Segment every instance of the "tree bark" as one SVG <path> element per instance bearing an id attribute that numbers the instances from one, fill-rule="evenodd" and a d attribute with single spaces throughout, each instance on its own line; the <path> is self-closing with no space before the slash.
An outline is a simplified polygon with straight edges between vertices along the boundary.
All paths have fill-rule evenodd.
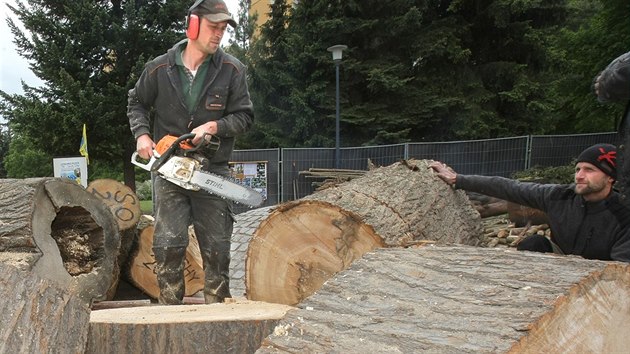
<path id="1" fill-rule="evenodd" d="M 86 353 L 112 354 L 117 353 L 252 353 L 259 348 L 263 338 L 270 334 L 279 320 L 283 317 L 290 308 L 284 305 L 255 302 L 236 302 L 207 305 L 179 305 L 113 309 L 93 311 L 91 315 Z"/>
<path id="2" fill-rule="evenodd" d="M 130 188 L 115 180 L 107 179 L 100 179 L 91 182 L 86 189 L 91 194 L 101 199 L 110 210 L 118 226 L 120 237 L 120 245 L 113 279 L 107 292 L 107 300 L 112 299 L 115 295 L 119 281 L 121 267 L 128 262 L 129 254 L 135 238 L 137 224 L 142 214 L 138 197 Z"/>
<path id="3" fill-rule="evenodd" d="M 90 309 L 83 299 L 79 298 L 77 294 L 66 289 L 57 282 L 42 278 L 36 273 L 30 272 L 30 265 L 25 262 L 22 254 L 5 252 L 0 254 L 0 310 L 2 314 L 0 318 L 0 353 L 83 353 L 87 339 Z"/>
<path id="4" fill-rule="evenodd" d="M 104 203 L 77 184 L 65 179 L 55 178 L 0 179 L 0 252 L 24 254 L 23 262 L 28 265 L 29 270 L 42 278 L 57 282 L 60 287 L 74 289 L 87 304 L 94 300 L 104 300 L 115 276 L 117 267 L 116 258 L 120 245 L 120 238 L 117 226 L 110 211 Z"/>
<path id="5" fill-rule="evenodd" d="M 362 176 L 341 184 L 318 191 L 305 198 L 278 206 L 265 218 L 255 230 L 247 251 L 245 277 L 247 297 L 252 300 L 274 302 L 294 305 L 317 290 L 332 275 L 344 269 L 366 252 L 378 247 L 402 247 L 424 242 L 453 243 L 476 245 L 480 242 L 481 230 L 480 218 L 463 191 L 454 190 L 438 178 L 428 166 L 428 160 L 409 160 L 369 171 Z"/>
<path id="6" fill-rule="evenodd" d="M 247 211 L 236 215 L 231 238 L 232 245 L 231 250 L 230 275 L 230 290 L 232 295 L 236 297 L 246 297 L 245 282 L 245 265 L 249 244 L 254 232 L 260 225 L 260 223 L 268 217 L 274 206 L 268 206 Z"/>
<path id="7" fill-rule="evenodd" d="M 561 256 L 501 249 L 460 246 L 428 246 L 419 248 L 401 248 L 379 249 L 366 254 L 347 269 L 327 281 L 321 289 L 301 303 L 298 309 L 290 311 L 266 340 L 258 353 L 289 352 L 321 353 L 398 352 L 474 353 L 521 352 L 551 353 L 560 352 L 612 352 L 628 346 L 630 340 L 623 332 L 630 317 L 630 265 L 621 263 L 585 260 L 574 256 Z"/>
<path id="8" fill-rule="evenodd" d="M 154 221 L 152 217 L 148 216 L 144 216 L 145 220 L 141 221 L 138 227 L 138 235 L 130 253 L 129 260 L 123 272 L 131 284 L 149 296 L 155 299 L 159 296 L 159 288 L 157 282 L 157 278 L 154 270 L 155 264 L 155 258 L 152 249 L 154 229 L 153 225 Z M 189 244 L 186 251 L 184 275 L 185 285 L 185 296 L 191 296 L 204 289 L 204 277 L 203 264 L 197 240 L 192 227 L 189 227 Z"/>

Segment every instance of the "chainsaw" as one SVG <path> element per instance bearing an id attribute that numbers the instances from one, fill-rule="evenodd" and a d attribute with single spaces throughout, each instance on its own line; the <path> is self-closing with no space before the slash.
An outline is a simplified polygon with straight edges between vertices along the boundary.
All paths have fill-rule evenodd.
<path id="1" fill-rule="evenodd" d="M 133 164 L 145 170 L 156 173 L 167 180 L 186 189 L 196 191 L 203 190 L 229 200 L 252 207 L 259 207 L 263 201 L 263 196 L 258 192 L 250 188 L 212 173 L 202 170 L 210 164 L 208 158 L 220 147 L 220 141 L 218 137 L 205 133 L 200 143 L 195 146 L 191 142 L 195 136 L 194 132 L 177 137 L 168 135 L 160 140 L 153 151 L 153 155 L 146 164 L 139 161 L 138 153 L 134 152 L 131 159 Z"/>

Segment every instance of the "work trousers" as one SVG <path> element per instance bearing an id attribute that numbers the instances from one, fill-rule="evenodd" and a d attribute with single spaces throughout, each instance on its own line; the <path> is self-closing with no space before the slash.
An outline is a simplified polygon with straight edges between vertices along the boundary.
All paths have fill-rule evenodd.
<path id="1" fill-rule="evenodd" d="M 176 185 L 158 176 L 154 184 L 154 201 L 156 213 L 153 247 L 156 263 L 155 269 L 160 290 L 158 300 L 160 304 L 182 304 L 185 288 L 184 272 L 186 249 L 189 242 L 188 228 L 192 223 L 198 243 L 203 263 L 204 275 L 204 295 L 206 303 L 221 302 L 230 295 L 229 283 L 230 246 L 234 219 L 230 202 L 222 198 L 203 191 L 191 191 Z"/>

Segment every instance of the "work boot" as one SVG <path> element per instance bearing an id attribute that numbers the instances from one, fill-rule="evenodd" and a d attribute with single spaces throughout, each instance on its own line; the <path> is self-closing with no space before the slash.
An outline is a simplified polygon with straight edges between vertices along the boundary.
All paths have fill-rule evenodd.
<path id="1" fill-rule="evenodd" d="M 223 279 L 218 278 L 213 281 L 206 280 L 204 288 L 204 295 L 205 303 L 207 304 L 224 302 L 226 298 L 232 298 L 229 289 L 229 282 Z"/>
<path id="2" fill-rule="evenodd" d="M 186 247 L 153 247 L 156 262 L 155 269 L 160 292 L 158 298 L 158 304 L 175 305 L 183 304 L 183 299 L 185 292 L 184 267 L 184 263 Z"/>

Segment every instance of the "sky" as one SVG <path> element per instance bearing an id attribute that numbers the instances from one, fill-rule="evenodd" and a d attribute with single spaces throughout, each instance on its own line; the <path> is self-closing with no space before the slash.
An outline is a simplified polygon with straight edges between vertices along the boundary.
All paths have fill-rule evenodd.
<path id="1" fill-rule="evenodd" d="M 30 69 L 28 61 L 18 54 L 17 49 L 13 43 L 13 36 L 5 20 L 14 14 L 7 8 L 7 4 L 15 4 L 15 0 L 0 0 L 0 90 L 4 91 L 10 94 L 23 94 L 21 82 L 22 80 L 31 86 L 40 86 L 43 82 L 37 78 Z M 230 12 L 235 15 L 238 11 L 238 0 L 225 0 Z M 226 34 L 223 41 L 227 44 L 228 35 Z M 191 0 L 191 4 L 195 1 Z M 18 21 L 14 21 L 19 25 Z"/>

